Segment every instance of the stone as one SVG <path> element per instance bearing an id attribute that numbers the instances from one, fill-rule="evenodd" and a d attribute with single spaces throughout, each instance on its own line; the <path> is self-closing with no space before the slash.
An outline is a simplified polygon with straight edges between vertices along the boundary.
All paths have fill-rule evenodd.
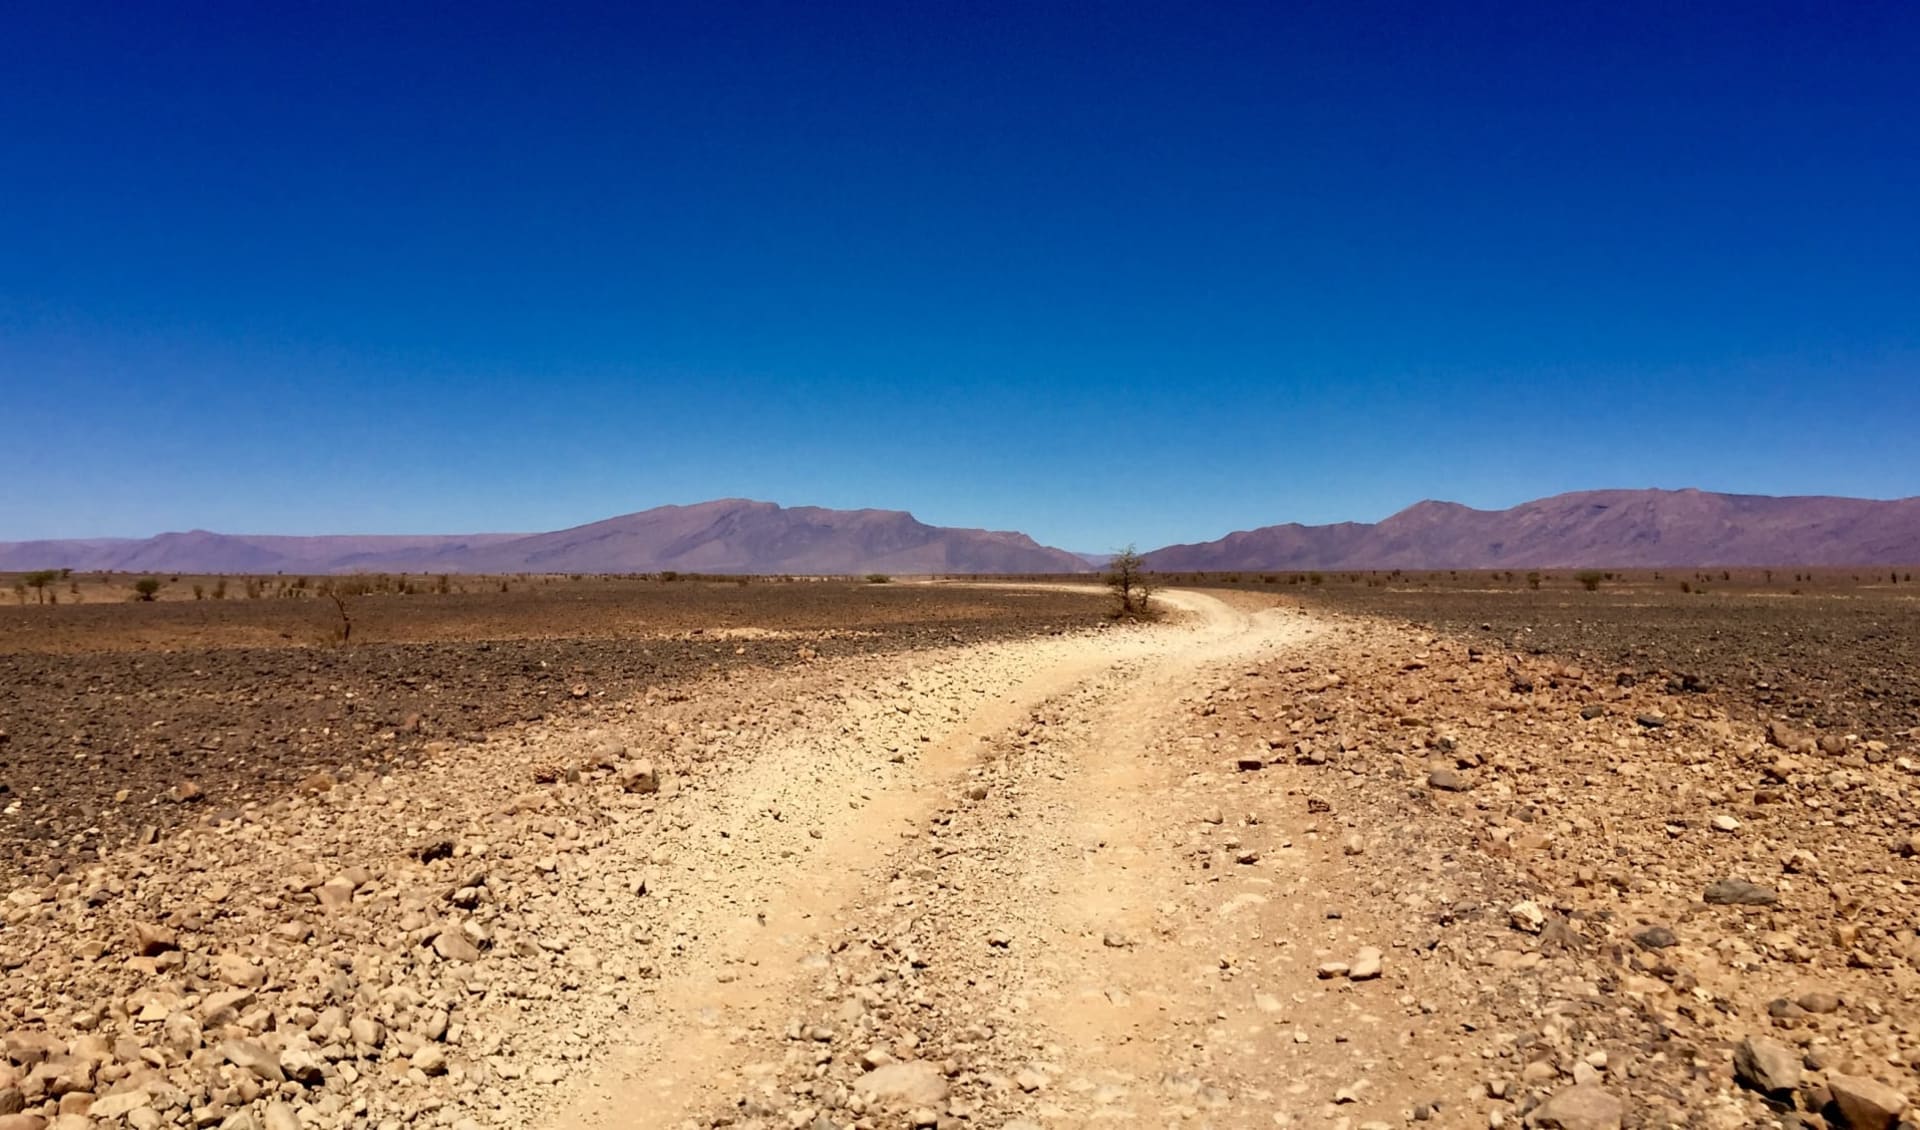
<path id="1" fill-rule="evenodd" d="M 266 984 L 266 970 L 242 954 L 225 952 L 214 959 L 215 972 L 221 980 L 232 986 L 250 989 L 260 989 Z"/>
<path id="2" fill-rule="evenodd" d="M 323 907 L 335 911 L 343 909 L 351 904 L 354 891 L 358 885 L 346 876 L 337 876 L 315 888 L 315 895 Z"/>
<path id="3" fill-rule="evenodd" d="M 126 1116 L 139 1109 L 151 1107 L 152 1103 L 151 1095 L 143 1089 L 112 1094 L 96 1099 L 88 1111 L 89 1115 L 97 1119 L 112 1119 Z"/>
<path id="4" fill-rule="evenodd" d="M 1537 934 L 1541 932 L 1547 921 L 1546 913 L 1533 901 L 1527 900 L 1516 904 L 1509 909 L 1509 921 L 1514 928 L 1529 933 Z"/>
<path id="5" fill-rule="evenodd" d="M 881 1065 L 853 1080 L 852 1090 L 870 1102 L 896 1103 L 907 1106 L 935 1106 L 944 1102 L 949 1094 L 949 1085 L 937 1064 L 922 1059 Z"/>
<path id="6" fill-rule="evenodd" d="M 1440 791 L 1457 792 L 1468 791 L 1471 787 L 1471 782 L 1461 774 L 1449 768 L 1436 768 L 1429 773 L 1427 781 L 1429 787 Z"/>
<path id="7" fill-rule="evenodd" d="M 1347 975 L 1350 981 L 1365 981 L 1375 979 L 1381 976 L 1383 965 L 1383 952 L 1375 947 L 1363 947 L 1359 951 Z"/>
<path id="8" fill-rule="evenodd" d="M 459 929 L 449 928 L 441 931 L 433 940 L 433 949 L 442 958 L 451 961 L 470 963 L 479 961 L 481 956 L 479 949 Z"/>
<path id="9" fill-rule="evenodd" d="M 290 1104 L 283 1102 L 275 1102 L 267 1105 L 262 1122 L 262 1130 L 302 1130 L 296 1111 Z"/>
<path id="10" fill-rule="evenodd" d="M 1597 1084 L 1576 1084 L 1557 1092 L 1527 1116 L 1527 1125 L 1545 1130 L 1620 1130 L 1625 1109 L 1622 1100 Z"/>
<path id="11" fill-rule="evenodd" d="M 448 1057 L 444 1047 L 438 1044 L 429 1043 L 422 1046 L 410 1057 L 410 1065 L 431 1077 L 447 1073 Z"/>
<path id="12" fill-rule="evenodd" d="M 1643 949 L 1654 950 L 1669 948 L 1679 944 L 1679 940 L 1674 931 L 1664 925 L 1652 925 L 1631 933 L 1631 939 Z"/>
<path id="13" fill-rule="evenodd" d="M 1817 991 L 1810 991 L 1800 996 L 1795 1003 L 1806 1012 L 1816 1014 L 1828 1014 L 1839 1010 L 1843 1002 L 1838 996 L 1829 992 Z"/>
<path id="14" fill-rule="evenodd" d="M 1704 901 L 1716 905 L 1752 905 L 1761 906 L 1774 904 L 1778 897 L 1774 889 L 1738 879 L 1721 879 L 1708 886 L 1703 895 Z"/>
<path id="15" fill-rule="evenodd" d="M 141 956 L 154 957 L 179 948 L 177 931 L 159 924 L 135 923 L 134 928 L 136 947 Z"/>
<path id="16" fill-rule="evenodd" d="M 1782 1095 L 1797 1089 L 1803 1078 L 1803 1068 L 1799 1054 L 1779 1043 L 1763 1037 L 1750 1037 L 1737 1044 L 1733 1061 L 1736 1078 L 1745 1085 L 1764 1094 Z"/>
<path id="17" fill-rule="evenodd" d="M 1721 832 L 1730 833 L 1738 831 L 1742 825 L 1738 819 L 1728 814 L 1716 814 L 1710 819 L 1710 824 L 1713 829 Z"/>
<path id="18" fill-rule="evenodd" d="M 277 1084 L 286 1082 L 286 1076 L 277 1058 L 254 1040 L 232 1040 L 222 1045 L 220 1051 L 227 1061 L 251 1073 L 262 1081 Z"/>
<path id="19" fill-rule="evenodd" d="M 1834 1121 L 1841 1130 L 1889 1130 L 1907 1105 L 1906 1097 L 1895 1089 L 1872 1079 L 1834 1074 L 1829 1076 L 1827 1085 L 1832 1097 L 1832 1112 L 1838 1116 Z"/>
<path id="20" fill-rule="evenodd" d="M 658 773 L 650 760 L 640 759 L 628 763 L 619 770 L 619 780 L 622 787 L 627 793 L 650 794 L 659 792 L 660 782 Z"/>
<path id="21" fill-rule="evenodd" d="M 1783 722 L 1773 721 L 1768 724 L 1767 735 L 1769 742 L 1775 746 L 1792 753 L 1812 753 L 1817 747 L 1812 737 L 1801 733 Z"/>
<path id="22" fill-rule="evenodd" d="M 45 1119 L 36 1114 L 16 1113 L 0 1116 L 0 1130 L 43 1130 L 47 1126 Z"/>

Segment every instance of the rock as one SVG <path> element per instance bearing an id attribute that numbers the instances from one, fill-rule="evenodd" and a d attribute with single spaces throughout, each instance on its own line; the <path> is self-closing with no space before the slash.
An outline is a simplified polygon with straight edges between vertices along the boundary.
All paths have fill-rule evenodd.
<path id="1" fill-rule="evenodd" d="M 1342 846 L 1343 855 L 1356 856 L 1363 854 L 1365 850 L 1365 839 L 1357 833 L 1348 835 L 1344 840 Z"/>
<path id="2" fill-rule="evenodd" d="M 252 1040 L 232 1040 L 222 1045 L 220 1051 L 227 1061 L 242 1069 L 250 1072 L 260 1080 L 276 1084 L 286 1082 L 286 1076 L 277 1058 L 269 1052 L 259 1043 Z"/>
<path id="3" fill-rule="evenodd" d="M 1703 897 L 1707 903 L 1718 905 L 1773 905 L 1777 900 L 1777 893 L 1774 889 L 1738 879 L 1721 879 L 1706 888 Z"/>
<path id="4" fill-rule="evenodd" d="M 343 909 L 351 904 L 354 891 L 358 885 L 349 878 L 343 875 L 332 878 L 315 889 L 315 895 L 323 907 L 335 911 Z"/>
<path id="5" fill-rule="evenodd" d="M 262 1130 L 302 1130 L 296 1111 L 290 1104 L 283 1102 L 274 1102 L 267 1106 L 262 1123 Z"/>
<path id="6" fill-rule="evenodd" d="M 1796 1089 L 1803 1079 L 1803 1068 L 1799 1055 L 1780 1043 L 1763 1037 L 1750 1037 L 1737 1044 L 1733 1061 L 1736 1078 L 1746 1086 L 1768 1095 L 1783 1095 Z"/>
<path id="7" fill-rule="evenodd" d="M 348 1022 L 348 1031 L 355 1043 L 363 1047 L 378 1048 L 385 1042 L 385 1028 L 377 1021 L 365 1016 L 356 1016 Z"/>
<path id="8" fill-rule="evenodd" d="M 1828 992 L 1810 991 L 1801 995 L 1795 1003 L 1806 1012 L 1816 1014 L 1829 1014 L 1838 1010 L 1844 1002 L 1836 995 Z"/>
<path id="9" fill-rule="evenodd" d="M 159 924 L 135 923 L 134 928 L 136 947 L 141 956 L 153 957 L 179 948 L 177 931 Z"/>
<path id="10" fill-rule="evenodd" d="M 1257 771 L 1263 769 L 1266 763 L 1264 759 L 1258 756 L 1241 756 L 1236 759 L 1236 767 L 1240 772 Z"/>
<path id="11" fill-rule="evenodd" d="M 45 1119 L 36 1114 L 16 1113 L 14 1114 L 0 1115 L 0 1130 L 43 1130 L 47 1126 Z"/>
<path id="12" fill-rule="evenodd" d="M 1634 931 L 1631 935 L 1632 940 L 1643 949 L 1656 950 L 1672 947 L 1678 944 L 1679 940 L 1674 931 L 1664 925 L 1651 925 L 1640 930 Z"/>
<path id="13" fill-rule="evenodd" d="M 1664 728 L 1668 723 L 1665 717 L 1656 713 L 1642 713 L 1635 716 L 1635 722 L 1643 728 L 1652 729 Z"/>
<path id="14" fill-rule="evenodd" d="M 659 792 L 660 782 L 658 773 L 651 760 L 639 759 L 628 763 L 620 769 L 618 778 L 623 790 L 629 793 L 650 794 Z"/>
<path id="15" fill-rule="evenodd" d="M 88 1112 L 90 1117 L 98 1119 L 111 1119 L 123 1117 L 139 1109 L 151 1107 L 152 1101 L 151 1095 L 143 1090 L 136 1090 L 108 1095 L 95 1100 Z"/>
<path id="16" fill-rule="evenodd" d="M 1316 974 L 1319 979 L 1326 980 L 1338 979 L 1348 977 L 1352 967 L 1346 962 L 1326 962 L 1318 966 Z"/>
<path id="17" fill-rule="evenodd" d="M 1528 933 L 1537 934 L 1544 928 L 1547 919 L 1544 911 L 1534 901 L 1528 900 L 1516 904 L 1509 909 L 1509 921 L 1514 928 Z"/>
<path id="18" fill-rule="evenodd" d="M 1841 1130 L 1889 1130 L 1907 1105 L 1906 1096 L 1893 1088 L 1871 1079 L 1834 1074 L 1829 1076 L 1827 1085 L 1832 1095 L 1832 1112 L 1838 1117 L 1833 1120 Z"/>
<path id="19" fill-rule="evenodd" d="M 1365 981 L 1375 979 L 1381 976 L 1383 964 L 1383 952 L 1375 947 L 1363 947 L 1359 951 L 1347 975 L 1350 981 Z"/>
<path id="20" fill-rule="evenodd" d="M 1429 787 L 1440 791 L 1457 792 L 1468 791 L 1472 786 L 1469 780 L 1454 770 L 1446 768 L 1438 768 L 1430 771 L 1427 781 Z"/>
<path id="21" fill-rule="evenodd" d="M 431 1077 L 445 1074 L 448 1067 L 448 1056 L 443 1046 L 435 1043 L 422 1045 L 410 1058 L 410 1065 Z"/>
<path id="22" fill-rule="evenodd" d="M 1545 1130 L 1620 1130 L 1624 1113 L 1624 1102 L 1597 1084 L 1577 1084 L 1559 1091 L 1527 1116 L 1527 1125 Z"/>
<path id="23" fill-rule="evenodd" d="M 266 970 L 242 954 L 234 953 L 224 953 L 214 959 L 215 972 L 221 980 L 232 986 L 250 989 L 261 989 L 266 983 Z"/>
<path id="24" fill-rule="evenodd" d="M 908 1106 L 933 1106 L 945 1102 L 949 1092 L 948 1082 L 936 1064 L 922 1059 L 882 1065 L 854 1079 L 852 1089 L 866 1100 L 893 1103 Z"/>
<path id="25" fill-rule="evenodd" d="M 451 961 L 470 963 L 479 961 L 482 953 L 463 932 L 455 928 L 448 928 L 441 931 L 433 940 L 433 949 L 442 958 Z"/>
<path id="26" fill-rule="evenodd" d="M 1798 731 L 1779 720 L 1768 723 L 1767 734 L 1769 742 L 1775 746 L 1792 753 L 1810 753 L 1815 751 L 1817 746 L 1813 738 Z"/>
<path id="27" fill-rule="evenodd" d="M 12 1086 L 0 1088 L 0 1116 L 16 1114 L 24 1110 L 25 1106 L 25 1098 L 23 1093 L 18 1087 Z"/>
<path id="28" fill-rule="evenodd" d="M 1742 825 L 1738 819 L 1728 814 L 1716 814 L 1711 818 L 1710 825 L 1714 830 L 1727 833 L 1738 831 Z"/>

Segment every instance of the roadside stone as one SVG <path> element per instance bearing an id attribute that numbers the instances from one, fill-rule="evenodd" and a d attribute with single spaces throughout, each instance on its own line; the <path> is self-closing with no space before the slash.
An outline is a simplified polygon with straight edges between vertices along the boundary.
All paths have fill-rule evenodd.
<path id="1" fill-rule="evenodd" d="M 1576 1084 L 1557 1092 L 1528 1116 L 1527 1125 L 1545 1130 L 1620 1130 L 1625 1109 L 1622 1100 L 1597 1084 Z"/>
<path id="2" fill-rule="evenodd" d="M 432 947 L 439 956 L 446 960 L 467 963 L 478 962 L 481 957 L 481 951 L 457 928 L 448 928 L 441 931 L 434 939 Z"/>
<path id="3" fill-rule="evenodd" d="M 658 793 L 660 786 L 659 774 L 651 761 L 646 759 L 640 759 L 628 763 L 619 770 L 619 781 L 624 791 L 629 793 L 644 794 Z"/>
<path id="4" fill-rule="evenodd" d="M 1461 792 L 1470 790 L 1472 786 L 1470 781 L 1460 773 L 1448 768 L 1438 768 L 1429 772 L 1427 780 L 1429 787 L 1440 791 L 1453 792 Z"/>
<path id="5" fill-rule="evenodd" d="M 1889 1130 L 1908 1105 L 1906 1097 L 1896 1089 L 1871 1079 L 1833 1073 L 1826 1082 L 1832 1096 L 1832 1110 L 1838 1116 L 1837 1125 L 1843 1130 Z"/>
<path id="6" fill-rule="evenodd" d="M 1366 981 L 1376 979 L 1381 976 L 1383 965 L 1383 952 L 1375 947 L 1363 947 L 1359 951 L 1347 975 L 1350 981 Z"/>
<path id="7" fill-rule="evenodd" d="M 141 956 L 152 957 L 180 948 L 177 931 L 159 924 L 135 923 L 134 928 L 136 947 Z"/>
<path id="8" fill-rule="evenodd" d="M 1769 1095 L 1778 1095 L 1791 1092 L 1799 1086 L 1803 1077 L 1803 1069 L 1799 1054 L 1777 1042 L 1763 1037 L 1748 1037 L 1736 1047 L 1733 1063 L 1736 1078 L 1748 1087 Z"/>
<path id="9" fill-rule="evenodd" d="M 1706 887 L 1703 898 L 1706 903 L 1717 905 L 1771 905 L 1777 902 L 1777 893 L 1774 889 L 1738 879 L 1721 879 Z"/>
<path id="10" fill-rule="evenodd" d="M 1678 944 L 1679 940 L 1674 931 L 1664 925 L 1652 925 L 1631 933 L 1632 940 L 1643 949 L 1656 950 L 1672 947 Z"/>
<path id="11" fill-rule="evenodd" d="M 869 1102 L 878 1101 L 916 1107 L 937 1105 L 945 1101 L 949 1093 L 949 1084 L 935 1063 L 923 1059 L 886 1064 L 868 1071 L 853 1081 L 852 1089 Z"/>

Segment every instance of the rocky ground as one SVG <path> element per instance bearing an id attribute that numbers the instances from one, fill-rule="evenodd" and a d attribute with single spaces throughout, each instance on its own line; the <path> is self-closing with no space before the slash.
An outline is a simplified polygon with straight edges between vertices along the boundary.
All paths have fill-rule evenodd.
<path id="1" fill-rule="evenodd" d="M 298 792 L 11 889 L 0 934 L 0 1127 L 648 1126 L 1065 1126 L 1105 1122 L 1210 1126 L 1895 1126 L 1920 1066 L 1914 891 L 1918 733 L 1871 739 L 1760 721 L 1680 683 L 1242 594 L 1169 594 L 1170 622 L 712 673 L 489 734 L 389 771 L 310 777 Z"/>
<path id="2" fill-rule="evenodd" d="M 353 646 L 314 642 L 338 626 L 338 612 L 322 597 L 0 607 L 0 870 L 0 881 L 25 871 L 52 876 L 132 838 L 151 839 L 182 824 L 231 813 L 251 800 L 282 794 L 315 772 L 383 774 L 506 726 L 548 719 L 589 724 L 602 705 L 722 669 L 774 670 L 819 658 L 888 653 L 1069 630 L 1099 621 L 1105 608 L 1096 595 L 1047 589 L 1011 593 L 912 585 L 756 582 L 749 585 L 563 578 L 506 583 L 510 590 L 353 597 Z"/>

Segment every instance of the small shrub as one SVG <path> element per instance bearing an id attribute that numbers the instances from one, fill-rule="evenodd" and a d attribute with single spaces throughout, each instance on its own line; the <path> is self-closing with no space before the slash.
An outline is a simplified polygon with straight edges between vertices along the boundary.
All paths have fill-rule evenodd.
<path id="1" fill-rule="evenodd" d="M 215 583 L 211 592 L 212 598 L 216 600 L 225 600 L 227 592 L 227 582 L 225 578 L 219 578 Z"/>
<path id="2" fill-rule="evenodd" d="M 1317 586 L 1324 584 L 1325 579 L 1324 575 L 1318 572 L 1313 572 L 1308 574 L 1308 581 L 1310 585 Z"/>
<path id="3" fill-rule="evenodd" d="M 1530 590 L 1539 590 L 1542 578 L 1540 572 L 1529 572 L 1526 576 L 1526 582 Z"/>
<path id="4" fill-rule="evenodd" d="M 1577 573 L 1575 578 L 1587 592 L 1597 591 L 1606 575 L 1600 572 L 1588 570 Z"/>
<path id="5" fill-rule="evenodd" d="M 192 587 L 193 596 L 196 601 L 205 600 L 206 591 L 205 586 L 200 583 L 195 583 Z"/>
<path id="6" fill-rule="evenodd" d="M 154 601 L 162 586 L 162 582 L 157 579 L 149 577 L 137 581 L 133 587 L 139 601 L 150 602 Z"/>
<path id="7" fill-rule="evenodd" d="M 658 580 L 664 583 L 676 582 L 680 579 L 680 575 L 677 571 L 669 570 L 658 573 Z"/>
<path id="8" fill-rule="evenodd" d="M 872 573 L 865 576 L 866 582 L 870 584 L 883 584 L 890 583 L 892 578 L 889 575 L 881 573 Z"/>

